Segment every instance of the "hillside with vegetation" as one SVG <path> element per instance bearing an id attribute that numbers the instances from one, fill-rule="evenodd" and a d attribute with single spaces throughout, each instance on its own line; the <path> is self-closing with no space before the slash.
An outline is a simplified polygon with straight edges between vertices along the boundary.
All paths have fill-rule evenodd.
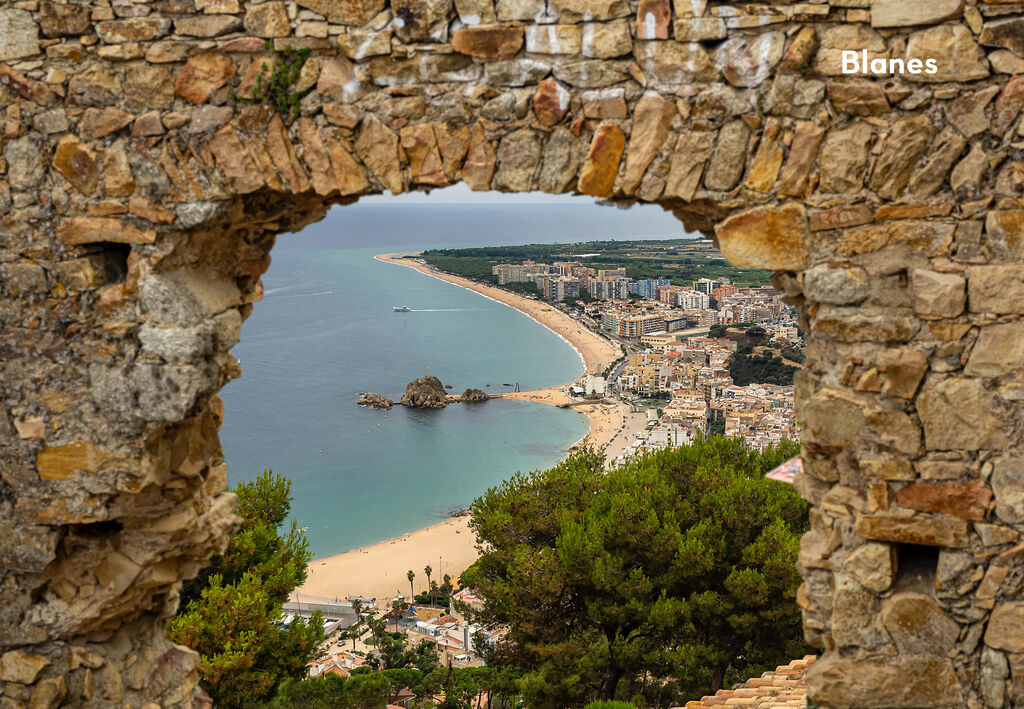
<path id="1" fill-rule="evenodd" d="M 675 285 L 688 285 L 701 278 L 728 277 L 735 283 L 757 286 L 770 284 L 771 271 L 756 269 L 737 269 L 727 262 L 708 240 L 691 239 L 601 241 L 555 244 L 533 244 L 527 245 L 427 250 L 421 256 L 427 263 L 439 270 L 475 279 L 496 283 L 491 267 L 504 263 L 519 263 L 525 260 L 547 263 L 558 261 L 577 261 L 596 270 L 625 267 L 627 277 L 634 279 L 665 278 Z"/>
<path id="2" fill-rule="evenodd" d="M 443 667 L 430 643 L 397 632 L 397 620 L 408 607 L 396 601 L 391 614 L 355 607 L 358 623 L 344 630 L 340 642 L 364 640 L 366 663 L 346 676 L 307 677 L 308 663 L 317 658 L 323 635 L 319 617 L 283 626 L 281 603 L 304 576 L 308 554 L 301 529 L 279 534 L 290 504 L 289 481 L 270 472 L 237 488 L 243 522 L 224 555 L 186 589 L 186 602 L 168 632 L 171 638 L 200 651 L 202 684 L 220 707 L 383 709 L 401 690 L 415 694 L 414 706 L 473 709 L 486 693 L 489 709 L 536 709 L 668 707 L 731 685 L 813 651 L 804 644 L 796 592 L 801 580 L 795 567 L 801 534 L 808 528 L 807 503 L 788 485 L 764 478 L 767 472 L 800 451 L 794 442 L 758 453 L 740 440 L 715 437 L 651 454 L 607 472 L 602 453 L 583 448 L 550 470 L 518 475 L 486 493 L 472 505 L 472 526 L 485 552 L 461 579 L 485 604 L 472 610 L 455 600 L 456 609 L 494 635 L 493 645 L 478 639 L 485 667 Z M 431 590 L 450 597 L 451 578 Z"/>

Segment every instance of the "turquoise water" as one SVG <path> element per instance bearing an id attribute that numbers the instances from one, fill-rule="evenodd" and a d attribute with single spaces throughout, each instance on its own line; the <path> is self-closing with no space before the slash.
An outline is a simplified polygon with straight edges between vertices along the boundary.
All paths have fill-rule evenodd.
<path id="1" fill-rule="evenodd" d="M 315 557 L 337 553 L 431 525 L 514 473 L 550 467 L 588 430 L 586 417 L 542 404 L 496 400 L 473 406 L 452 405 L 441 411 L 394 409 L 388 412 L 356 406 L 360 392 L 377 392 L 397 400 L 410 380 L 431 373 L 458 393 L 471 386 L 491 392 L 509 391 L 503 384 L 518 382 L 523 390 L 560 385 L 583 373 L 582 359 L 565 341 L 519 312 L 470 291 L 402 267 L 373 260 L 374 254 L 460 243 L 451 233 L 452 219 L 472 217 L 474 229 L 462 232 L 461 243 L 512 243 L 499 227 L 522 207 L 503 217 L 498 209 L 444 208 L 445 233 L 431 233 L 435 220 L 416 216 L 426 207 L 389 211 L 390 220 L 361 205 L 343 208 L 348 230 L 331 217 L 300 234 L 283 236 L 273 250 L 273 263 L 264 278 L 265 296 L 243 326 L 241 342 L 232 350 L 241 363 L 244 376 L 223 388 L 226 416 L 221 435 L 231 485 L 271 468 L 293 480 L 292 516 L 304 527 Z M 527 229 L 517 242 L 567 240 L 560 227 L 549 234 Z M 394 305 L 408 305 L 414 312 L 393 313 Z M 617 210 L 588 208 L 617 218 Z M 680 236 L 678 226 L 664 236 Z"/>

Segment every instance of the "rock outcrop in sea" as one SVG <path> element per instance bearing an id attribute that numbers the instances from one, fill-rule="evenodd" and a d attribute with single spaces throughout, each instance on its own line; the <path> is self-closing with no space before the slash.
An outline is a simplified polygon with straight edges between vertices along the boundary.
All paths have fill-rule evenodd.
<path id="1" fill-rule="evenodd" d="M 406 391 L 399 403 L 405 406 L 413 408 L 444 408 L 450 400 L 442 383 L 438 378 L 431 376 L 426 376 L 415 380 L 407 385 Z"/>
<path id="2" fill-rule="evenodd" d="M 389 410 L 393 407 L 394 403 L 391 399 L 378 394 L 369 393 L 363 396 L 356 402 L 361 406 L 369 406 L 375 408 Z"/>
<path id="3" fill-rule="evenodd" d="M 479 403 L 490 399 L 490 395 L 483 391 L 477 388 L 468 388 L 461 396 L 459 400 L 464 403 Z"/>

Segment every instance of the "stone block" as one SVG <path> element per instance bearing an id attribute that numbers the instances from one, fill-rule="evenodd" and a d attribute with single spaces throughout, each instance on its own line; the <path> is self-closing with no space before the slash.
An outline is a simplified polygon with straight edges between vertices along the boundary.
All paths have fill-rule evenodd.
<path id="1" fill-rule="evenodd" d="M 1000 458 L 994 462 L 991 483 L 995 498 L 995 508 L 996 516 L 1005 523 L 1014 524 L 1024 522 L 1024 462 L 1016 458 Z"/>
<path id="2" fill-rule="evenodd" d="M 700 43 L 687 43 L 670 40 L 662 41 L 638 41 L 635 48 L 635 57 L 645 75 L 653 84 L 668 87 L 677 87 L 697 82 L 711 82 L 718 79 L 719 73 L 705 48 Z"/>
<path id="3" fill-rule="evenodd" d="M 969 267 L 967 272 L 968 286 L 968 301 L 972 312 L 1003 314 L 1024 314 L 1024 266 L 1008 265 L 982 265 Z"/>
<path id="4" fill-rule="evenodd" d="M 931 596 L 918 593 L 897 593 L 882 601 L 882 623 L 894 641 L 901 655 L 934 656 L 942 659 L 951 651 L 959 636 L 960 625 L 948 615 Z"/>
<path id="5" fill-rule="evenodd" d="M 950 318 L 958 316 L 963 312 L 966 302 L 966 281 L 962 276 L 951 273 L 943 273 L 921 269 L 914 269 L 911 273 L 911 282 L 913 291 L 915 312 L 922 317 L 931 318 Z"/>
<path id="6" fill-rule="evenodd" d="M 481 24 L 491 24 L 497 21 L 497 16 L 494 8 L 494 4 L 493 0 L 455 0 L 455 8 L 463 24 L 467 26 L 473 26 Z"/>
<path id="7" fill-rule="evenodd" d="M 0 680 L 7 682 L 14 682 L 28 685 L 34 683 L 42 670 L 50 665 L 50 661 L 43 656 L 24 652 L 19 650 L 13 650 L 0 655 Z"/>
<path id="8" fill-rule="evenodd" d="M 979 38 L 979 43 L 985 46 L 997 47 L 1008 50 L 1017 56 L 1024 58 L 1024 18 L 1016 17 L 1001 19 L 994 19 L 985 23 Z"/>
<path id="9" fill-rule="evenodd" d="M 934 129 L 931 119 L 926 116 L 914 116 L 896 121 L 884 143 L 882 152 L 879 157 L 869 181 L 869 187 L 884 199 L 895 199 L 903 192 L 919 159 L 926 153 L 934 133 Z"/>
<path id="10" fill-rule="evenodd" d="M 969 539 L 969 525 L 965 520 L 947 517 L 932 517 L 923 515 L 903 516 L 876 514 L 858 514 L 855 524 L 857 533 L 867 539 L 882 541 L 942 547 L 959 548 L 967 546 Z"/>
<path id="11" fill-rule="evenodd" d="M 77 245 L 100 242 L 110 242 L 128 244 L 149 244 L 154 242 L 156 237 L 155 230 L 142 230 L 113 218 L 87 217 L 74 217 L 64 219 L 57 228 L 57 239 L 66 245 Z"/>
<path id="12" fill-rule="evenodd" d="M 978 533 L 982 541 L 982 545 L 989 546 L 1002 545 L 1017 542 L 1021 535 L 1016 531 L 1008 527 L 996 524 L 980 524 L 975 524 L 975 529 Z"/>
<path id="13" fill-rule="evenodd" d="M 839 578 L 833 598 L 832 619 L 832 637 L 837 646 L 844 649 L 859 648 L 871 649 L 883 643 L 883 635 L 876 620 L 878 613 L 878 599 L 874 593 L 847 578 Z"/>
<path id="14" fill-rule="evenodd" d="M 722 253 L 732 265 L 742 268 L 762 268 L 780 270 L 798 270 L 806 264 L 808 243 L 810 236 L 807 225 L 807 218 L 803 206 L 796 204 L 790 204 L 780 207 L 757 207 L 732 216 L 717 225 L 715 230 Z"/>
<path id="15" fill-rule="evenodd" d="M 859 709 L 863 707 L 878 706 L 890 709 L 922 709 L 964 705 L 962 690 L 951 660 L 932 657 L 902 656 L 880 660 L 851 659 L 841 658 L 834 652 L 828 652 L 808 669 L 806 676 L 809 694 L 817 704 L 835 709 Z"/>
<path id="16" fill-rule="evenodd" d="M 805 422 L 804 440 L 819 442 L 829 441 L 829 445 L 855 449 L 862 446 L 873 447 L 881 445 L 905 454 L 916 454 L 920 446 L 920 431 L 911 417 L 897 407 L 881 401 L 873 395 L 857 393 L 844 389 L 823 386 L 804 402 L 801 416 Z"/>
<path id="17" fill-rule="evenodd" d="M 968 450 L 998 449 L 1010 444 L 1012 423 L 996 410 L 996 394 L 988 390 L 982 382 L 976 379 L 948 378 L 940 381 L 927 381 L 917 399 L 917 410 L 924 429 L 927 446 L 933 450 L 963 449 Z"/>
<path id="18" fill-rule="evenodd" d="M 918 25 L 934 25 L 962 16 L 964 4 L 963 0 L 871 0 L 871 27 L 904 27 Z"/>
<path id="19" fill-rule="evenodd" d="M 938 62 L 938 72 L 933 74 L 921 73 L 917 74 L 905 73 L 902 78 L 914 82 L 966 82 L 989 77 L 989 65 L 983 49 L 979 46 L 970 30 L 964 24 L 952 23 L 937 26 L 911 33 L 908 38 L 903 58 L 905 63 L 915 59 L 921 62 L 922 67 L 927 59 L 943 58 Z"/>
<path id="20" fill-rule="evenodd" d="M 814 327 L 817 334 L 823 337 L 844 342 L 907 342 L 920 330 L 920 320 L 907 308 L 877 308 L 862 304 L 858 307 L 822 305 L 814 317 Z"/>
<path id="21" fill-rule="evenodd" d="M 664 193 L 666 197 L 677 197 L 687 201 L 691 199 L 698 188 L 706 160 L 710 155 L 714 140 L 714 134 L 706 132 L 683 132 L 678 134 Z"/>
<path id="22" fill-rule="evenodd" d="M 984 638 L 985 644 L 990 647 L 1015 653 L 1024 653 L 1024 633 L 1020 632 L 1024 625 L 1024 602 L 1010 602 L 997 605 L 993 610 L 989 620 Z"/>
<path id="23" fill-rule="evenodd" d="M 725 124 L 719 133 L 711 158 L 705 171 L 704 184 L 709 190 L 728 191 L 737 185 L 743 173 L 750 134 L 749 127 L 741 120 L 734 120 Z"/>
<path id="24" fill-rule="evenodd" d="M 36 55 L 40 53 L 40 48 L 38 38 L 38 26 L 31 13 L 24 9 L 8 8 L 0 9 L 0 61 L 9 61 Z"/>
<path id="25" fill-rule="evenodd" d="M 993 377 L 1006 375 L 1012 373 L 1024 363 L 1024 322 L 1011 322 L 980 327 L 978 338 L 973 347 L 964 372 L 970 376 Z"/>
<path id="26" fill-rule="evenodd" d="M 623 174 L 621 189 L 626 195 L 632 195 L 638 189 L 648 167 L 657 154 L 662 150 L 668 138 L 673 118 L 677 115 L 674 103 L 660 96 L 654 95 L 646 95 L 640 99 L 633 112 L 633 121 Z"/>
<path id="27" fill-rule="evenodd" d="M 672 13 L 671 3 L 667 0 L 640 0 L 637 7 L 636 23 L 638 39 L 668 39 Z"/>
<path id="28" fill-rule="evenodd" d="M 30 701 L 30 709 L 56 709 L 62 702 L 67 694 L 67 686 L 64 677 L 54 677 L 41 680 L 37 683 L 33 689 Z"/>
<path id="29" fill-rule="evenodd" d="M 44 294 L 47 290 L 47 283 L 44 269 L 37 264 L 23 263 L 10 263 L 0 267 L 3 271 L 7 288 L 17 296 L 25 296 L 31 294 Z"/>
<path id="30" fill-rule="evenodd" d="M 994 86 L 959 97 L 946 105 L 945 112 L 948 119 L 966 138 L 971 138 L 988 130 L 990 126 L 990 122 L 986 114 L 986 107 L 1000 91 L 1000 87 Z"/>
<path id="31" fill-rule="evenodd" d="M 633 49 L 633 40 L 628 21 L 620 21 L 596 23 L 586 23 L 582 25 L 582 53 L 585 58 L 606 59 L 628 55 Z"/>
<path id="32" fill-rule="evenodd" d="M 549 11 L 557 17 L 561 22 L 570 23 L 585 21 L 604 21 L 631 16 L 630 3 L 625 0 L 549 0 Z"/>
<path id="33" fill-rule="evenodd" d="M 992 210 L 987 213 L 985 223 L 985 231 L 988 244 L 994 256 L 1000 259 L 1015 260 L 1024 256 L 1024 210 Z"/>
<path id="34" fill-rule="evenodd" d="M 763 192 L 770 192 L 773 188 L 783 161 L 784 154 L 783 145 L 784 135 L 780 122 L 772 117 L 767 123 L 759 143 L 757 152 L 752 161 L 745 184 L 747 188 Z"/>
<path id="35" fill-rule="evenodd" d="M 110 44 L 151 41 L 167 35 L 171 30 L 172 22 L 169 18 L 143 17 L 101 22 L 96 25 L 96 32 L 105 43 Z"/>
<path id="36" fill-rule="evenodd" d="M 722 40 L 726 38 L 728 33 L 725 20 L 717 17 L 678 17 L 674 22 L 674 32 L 676 40 L 686 42 L 696 42 Z"/>
<path id="37" fill-rule="evenodd" d="M 867 272 L 863 267 L 838 264 L 826 264 L 813 267 L 804 272 L 803 286 L 806 297 L 812 302 L 845 305 L 861 302 L 868 296 L 870 283 Z"/>
<path id="38" fill-rule="evenodd" d="M 508 59 L 516 55 L 523 45 L 524 35 L 522 28 L 512 27 L 492 26 L 494 27 L 472 27 L 456 30 L 452 38 L 452 48 L 458 52 L 483 59 L 494 60 Z"/>
<path id="39" fill-rule="evenodd" d="M 928 152 L 921 161 L 911 178 L 908 187 L 910 193 L 921 198 L 929 197 L 939 191 L 944 184 L 954 162 L 959 158 L 967 144 L 967 140 L 954 129 L 946 127 L 936 138 Z"/>
<path id="40" fill-rule="evenodd" d="M 861 191 L 865 177 L 872 131 L 870 125 L 864 122 L 856 122 L 843 129 L 829 131 L 819 157 L 819 165 L 821 174 L 820 189 L 825 192 L 840 193 L 851 193 Z"/>
<path id="41" fill-rule="evenodd" d="M 453 0 L 392 0 L 391 9 L 394 14 L 393 31 L 398 38 L 405 42 L 420 42 L 424 41 L 443 42 L 448 39 L 448 23 L 454 12 Z"/>
<path id="42" fill-rule="evenodd" d="M 720 68 L 725 79 L 734 86 L 747 87 L 756 87 L 764 82 L 782 57 L 786 39 L 784 33 L 777 31 L 761 33 L 751 40 L 744 37 L 731 38 L 718 47 L 715 53 L 715 64 Z"/>
<path id="43" fill-rule="evenodd" d="M 347 0 L 340 2 L 333 0 L 297 0 L 298 5 L 309 9 L 327 18 L 328 22 L 332 24 L 349 25 L 364 25 L 385 9 L 386 0 Z"/>
<path id="44" fill-rule="evenodd" d="M 230 58 L 223 54 L 216 52 L 204 52 L 191 57 L 177 74 L 174 80 L 174 89 L 176 94 L 195 104 L 204 103 L 213 92 L 226 84 L 235 74 L 235 67 Z"/>
<path id="45" fill-rule="evenodd" d="M 586 161 L 581 171 L 577 187 L 581 193 L 604 198 L 610 195 L 614 186 L 621 158 L 625 148 L 625 137 L 618 125 L 605 123 L 599 126 L 593 137 Z"/>
<path id="46" fill-rule="evenodd" d="M 579 25 L 534 25 L 527 28 L 525 34 L 526 51 L 530 53 L 556 55 L 575 55 L 581 53 L 583 31 Z M 511 54 L 496 58 L 510 58 L 515 52 Z"/>
<path id="47" fill-rule="evenodd" d="M 901 488 L 897 493 L 897 500 L 901 506 L 921 511 L 937 513 L 977 521 L 983 520 L 992 499 L 992 490 L 985 484 L 979 482 L 915 483 Z"/>
<path id="48" fill-rule="evenodd" d="M 828 82 L 827 89 L 828 95 L 838 113 L 854 116 L 881 116 L 892 110 L 884 90 L 878 83 L 865 81 Z"/>
<path id="49" fill-rule="evenodd" d="M 868 459 L 859 461 L 859 469 L 862 476 L 869 480 L 896 481 L 911 481 L 917 477 L 913 466 L 910 461 L 899 459 L 883 459 L 875 460 Z"/>
<path id="50" fill-rule="evenodd" d="M 809 176 L 818 156 L 818 150 L 825 132 L 824 128 L 808 121 L 801 121 L 796 124 L 793 139 L 785 165 L 780 176 L 779 185 L 779 196 L 802 196 L 807 186 Z"/>
<path id="51" fill-rule="evenodd" d="M 894 546 L 889 544 L 869 542 L 856 548 L 846 559 L 843 565 L 844 570 L 851 575 L 864 587 L 879 593 L 886 591 L 892 584 L 895 578 L 897 560 Z"/>
<path id="52" fill-rule="evenodd" d="M 963 477 L 969 474 L 970 470 L 966 464 L 956 461 L 932 460 L 920 460 L 916 462 L 916 468 L 919 475 L 926 480 L 952 480 Z"/>
<path id="53" fill-rule="evenodd" d="M 552 126 L 561 121 L 568 111 L 571 97 L 568 91 L 553 79 L 547 79 L 539 83 L 533 98 L 533 107 L 538 119 L 543 125 Z"/>

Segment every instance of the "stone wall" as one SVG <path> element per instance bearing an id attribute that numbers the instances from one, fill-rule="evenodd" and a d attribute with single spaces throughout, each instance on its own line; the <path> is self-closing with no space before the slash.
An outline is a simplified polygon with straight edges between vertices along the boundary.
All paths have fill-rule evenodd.
<path id="1" fill-rule="evenodd" d="M 223 411 L 215 392 L 240 371 L 229 351 L 255 302 L 274 238 L 364 194 L 427 189 L 461 181 L 475 190 L 577 192 L 620 203 L 655 202 L 712 237 L 735 265 L 772 268 L 809 330 L 808 366 L 797 384 L 807 470 L 798 487 L 815 506 L 801 556 L 806 635 L 828 651 L 808 674 L 810 693 L 818 707 L 1007 707 L 1024 703 L 1023 462 L 1024 266 L 1024 5 L 1008 0 L 845 0 L 763 3 L 648 0 L 205 0 L 0 1 L 0 399 L 0 676 L 1 706 L 201 706 L 194 655 L 162 638 L 181 583 L 222 547 L 234 524 L 217 434 Z M 283 116 L 251 97 L 274 63 L 264 43 L 312 50 L 296 82 L 299 116 Z M 841 50 L 864 50 L 869 58 L 939 59 L 936 75 L 842 76 Z"/>

